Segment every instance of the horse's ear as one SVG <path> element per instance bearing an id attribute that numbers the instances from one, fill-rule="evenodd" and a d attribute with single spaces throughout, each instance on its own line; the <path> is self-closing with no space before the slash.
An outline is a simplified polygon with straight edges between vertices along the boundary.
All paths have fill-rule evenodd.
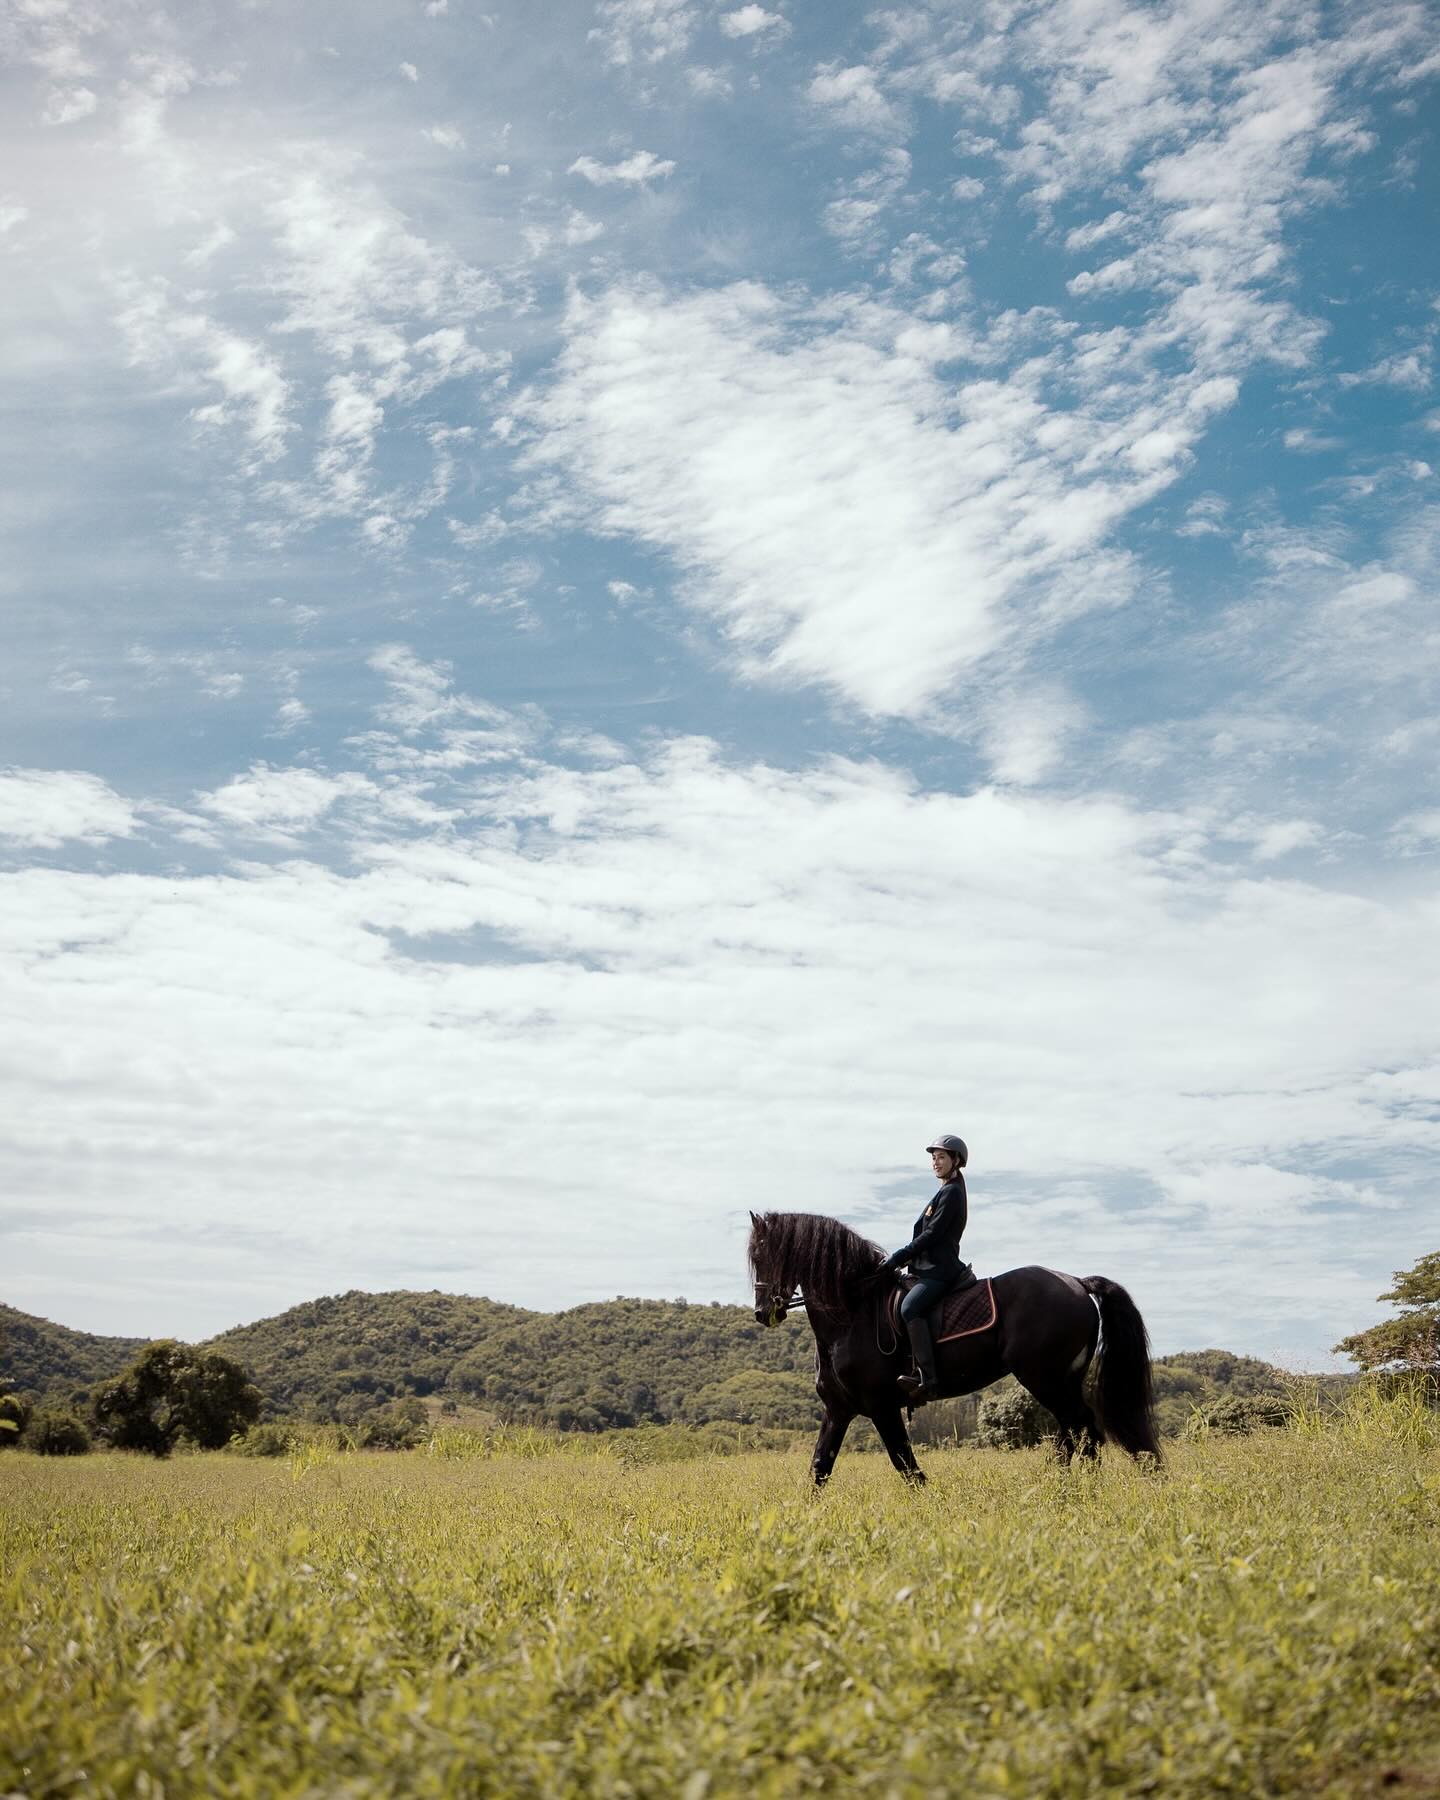
<path id="1" fill-rule="evenodd" d="M 760 1223 L 759 1218 L 752 1209 L 749 1214 L 752 1221 L 752 1227 L 758 1229 Z"/>

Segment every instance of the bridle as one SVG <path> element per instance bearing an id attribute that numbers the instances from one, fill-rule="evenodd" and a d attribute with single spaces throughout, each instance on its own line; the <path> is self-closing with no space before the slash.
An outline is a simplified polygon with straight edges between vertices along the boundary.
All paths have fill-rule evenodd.
<path id="1" fill-rule="evenodd" d="M 777 1323 L 792 1311 L 805 1305 L 803 1294 L 797 1288 L 792 1290 L 788 1298 L 782 1300 L 778 1290 L 772 1290 L 767 1299 L 767 1313 L 772 1323 Z"/>

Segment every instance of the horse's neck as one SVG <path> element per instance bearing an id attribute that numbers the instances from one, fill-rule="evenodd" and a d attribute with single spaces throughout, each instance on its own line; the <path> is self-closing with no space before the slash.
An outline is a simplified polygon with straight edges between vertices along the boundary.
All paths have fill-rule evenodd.
<path id="1" fill-rule="evenodd" d="M 818 1344 L 824 1349 L 832 1346 L 847 1336 L 862 1323 L 874 1302 L 867 1297 L 841 1314 L 827 1313 L 805 1302 L 805 1312 Z"/>

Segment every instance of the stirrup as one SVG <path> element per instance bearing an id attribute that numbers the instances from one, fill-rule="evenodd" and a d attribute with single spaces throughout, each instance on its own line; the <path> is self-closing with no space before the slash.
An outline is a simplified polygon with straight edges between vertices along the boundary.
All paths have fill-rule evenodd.
<path id="1" fill-rule="evenodd" d="M 922 1405 L 938 1397 L 936 1391 L 918 1371 L 908 1371 L 897 1377 L 897 1384 L 905 1395 L 908 1404 L 915 1406 Z"/>

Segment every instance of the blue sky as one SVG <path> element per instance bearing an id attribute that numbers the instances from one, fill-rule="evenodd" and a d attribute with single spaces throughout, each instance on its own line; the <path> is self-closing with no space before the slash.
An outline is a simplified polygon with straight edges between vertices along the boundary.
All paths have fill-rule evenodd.
<path id="1" fill-rule="evenodd" d="M 18 0 L 4 31 L 5 597 L 0 823 L 4 883 L 6 1298 L 77 1327 L 195 1336 L 345 1287 L 445 1286 L 550 1307 L 623 1293 L 740 1299 L 747 1207 L 823 1209 L 897 1244 L 926 1193 L 928 1136 L 957 1128 L 973 1146 L 970 1252 L 984 1271 L 1032 1260 L 1125 1281 L 1165 1350 L 1215 1343 L 1311 1365 L 1435 1239 L 1440 1105 L 1437 489 L 1436 13 L 1429 7 L 1050 0 L 991 6 L 708 5 L 701 0 L 146 7 Z"/>

